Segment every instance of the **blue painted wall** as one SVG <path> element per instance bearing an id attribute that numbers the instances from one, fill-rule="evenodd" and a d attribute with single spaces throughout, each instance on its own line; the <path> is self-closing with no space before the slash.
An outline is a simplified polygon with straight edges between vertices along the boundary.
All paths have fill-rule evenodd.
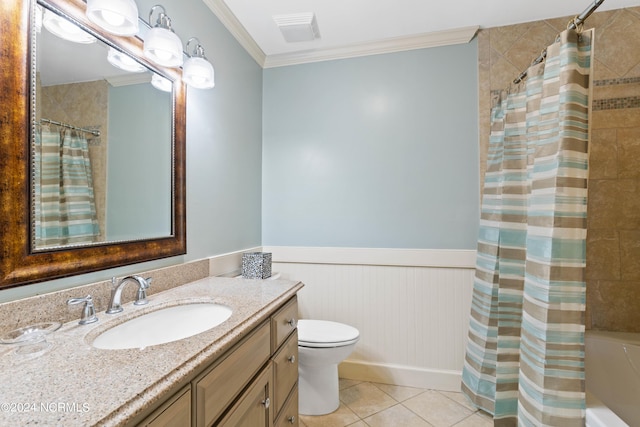
<path id="1" fill-rule="evenodd" d="M 157 90 L 150 83 L 109 87 L 109 125 L 107 155 L 106 215 L 105 228 L 102 232 L 108 241 L 131 240 L 152 236 L 167 236 L 171 234 L 171 156 L 172 152 L 171 131 L 172 98 L 170 93 Z"/>
<path id="2" fill-rule="evenodd" d="M 263 194 L 262 241 L 264 245 L 455 249 L 475 249 L 479 211 L 478 178 L 477 44 L 475 40 L 468 44 L 268 69 L 263 72 Z"/>

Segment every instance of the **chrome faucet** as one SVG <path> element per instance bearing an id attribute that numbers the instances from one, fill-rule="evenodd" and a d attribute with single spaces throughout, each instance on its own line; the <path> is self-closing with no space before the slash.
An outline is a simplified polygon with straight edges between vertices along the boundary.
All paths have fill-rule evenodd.
<path id="1" fill-rule="evenodd" d="M 146 292 L 149 289 L 152 278 L 143 278 L 140 276 L 132 275 L 123 278 L 118 283 L 116 277 L 112 277 L 112 290 L 110 302 L 106 314 L 113 314 L 123 311 L 121 303 L 121 295 L 124 285 L 129 281 L 135 281 L 138 285 L 137 297 L 133 305 L 144 305 L 148 303 Z"/>
<path id="2" fill-rule="evenodd" d="M 68 305 L 84 304 L 82 315 L 80 321 L 78 322 L 80 325 L 84 325 L 96 322 L 98 319 L 96 315 L 95 308 L 91 295 L 87 295 L 86 297 L 82 298 L 76 298 L 68 299 L 67 302 Z"/>

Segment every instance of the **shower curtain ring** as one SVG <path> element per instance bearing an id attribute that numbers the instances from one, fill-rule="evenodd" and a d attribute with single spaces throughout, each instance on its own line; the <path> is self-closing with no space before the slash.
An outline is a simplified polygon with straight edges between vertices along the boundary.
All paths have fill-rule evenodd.
<path id="1" fill-rule="evenodd" d="M 582 20 L 581 22 L 579 15 L 577 15 L 569 21 L 567 25 L 567 29 L 575 28 L 578 34 L 582 33 L 584 25 L 584 21 Z M 577 22 L 580 21 L 579 23 Z"/>

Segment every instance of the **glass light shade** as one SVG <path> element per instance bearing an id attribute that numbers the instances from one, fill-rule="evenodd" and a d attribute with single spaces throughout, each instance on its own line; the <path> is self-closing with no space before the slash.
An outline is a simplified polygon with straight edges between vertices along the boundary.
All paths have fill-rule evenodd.
<path id="1" fill-rule="evenodd" d="M 110 46 L 107 57 L 108 62 L 117 68 L 127 71 L 136 73 L 137 72 L 141 72 L 147 69 L 141 64 L 128 55 Z"/>
<path id="2" fill-rule="evenodd" d="M 77 43 L 88 44 L 96 42 L 96 38 L 79 27 L 66 19 L 48 10 L 45 10 L 43 20 L 43 24 L 46 29 L 53 34 L 63 39 Z"/>
<path id="3" fill-rule="evenodd" d="M 148 31 L 144 43 L 143 54 L 149 59 L 159 65 L 176 68 L 183 64 L 183 58 L 182 43 L 177 35 L 170 30 L 160 27 L 154 27 Z"/>
<path id="4" fill-rule="evenodd" d="M 87 5 L 86 14 L 90 21 L 91 21 L 110 33 L 125 36 L 131 36 L 137 34 L 138 30 L 138 9 L 134 0 L 87 0 Z"/>
<path id="5" fill-rule="evenodd" d="M 213 88 L 215 84 L 214 79 L 214 70 L 212 64 L 204 58 L 195 56 L 187 59 L 184 64 L 183 69 L 183 81 L 190 86 L 201 89 L 206 89 Z"/>
<path id="6" fill-rule="evenodd" d="M 172 83 L 170 80 L 159 75 L 154 73 L 152 76 L 151 83 L 155 88 L 165 92 L 171 92 L 172 90 Z"/>

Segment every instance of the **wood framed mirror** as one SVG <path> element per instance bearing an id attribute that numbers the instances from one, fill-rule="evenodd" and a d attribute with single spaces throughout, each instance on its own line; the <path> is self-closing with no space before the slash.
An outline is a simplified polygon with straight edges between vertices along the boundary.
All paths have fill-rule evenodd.
<path id="1" fill-rule="evenodd" d="M 3 47 L 0 51 L 0 97 L 2 108 L 0 114 L 0 289 L 107 269 L 130 264 L 186 254 L 185 156 L 186 132 L 186 88 L 181 79 L 181 70 L 161 67 L 146 60 L 142 55 L 143 43 L 142 38 L 115 36 L 107 33 L 90 22 L 85 15 L 86 4 L 81 0 L 39 0 L 49 9 L 56 12 L 98 39 L 101 43 L 125 53 L 142 65 L 151 73 L 165 78 L 172 82 L 169 122 L 163 124 L 169 132 L 167 162 L 162 166 L 167 176 L 165 227 L 161 232 L 82 243 L 43 245 L 35 243 L 37 232 L 34 219 L 35 188 L 34 151 L 36 122 L 40 123 L 39 113 L 35 107 L 37 87 L 36 78 L 36 53 L 37 45 L 36 0 L 19 0 L 0 3 L 0 32 L 3 36 Z M 144 217 L 146 203 L 141 200 L 142 210 L 128 215 L 135 218 Z M 128 206 L 118 206 L 121 211 L 126 211 Z M 147 211 L 155 210 L 151 205 Z"/>

